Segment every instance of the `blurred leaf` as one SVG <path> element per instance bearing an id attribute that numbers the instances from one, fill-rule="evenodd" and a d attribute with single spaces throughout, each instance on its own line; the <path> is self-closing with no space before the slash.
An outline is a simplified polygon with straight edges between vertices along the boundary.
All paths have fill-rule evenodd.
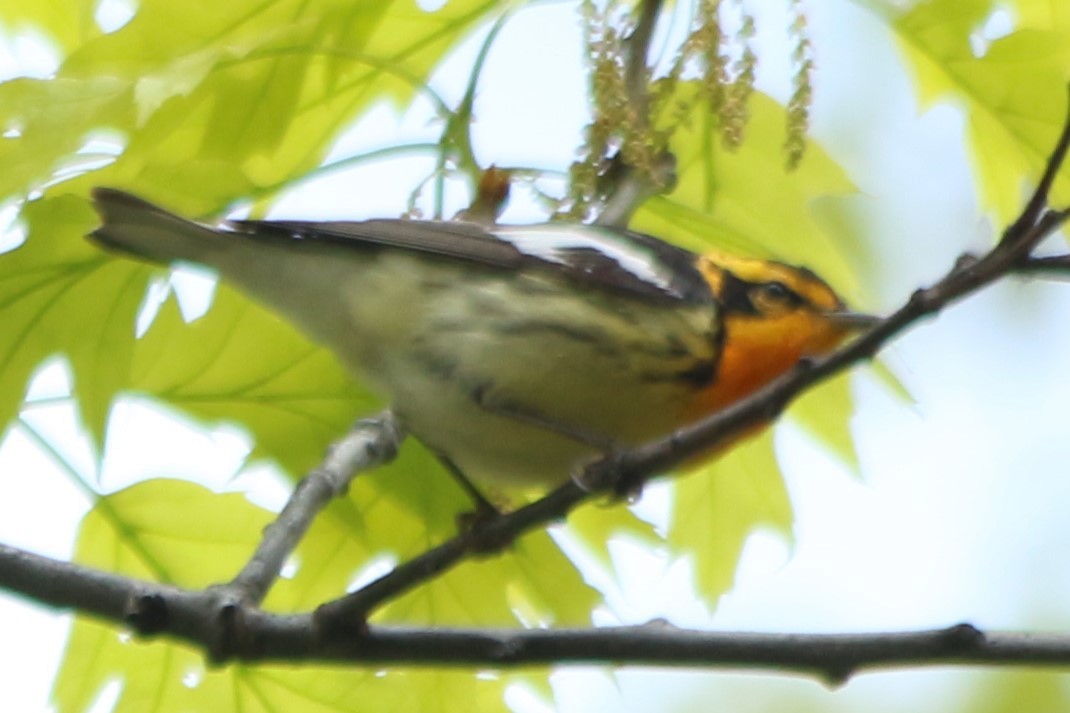
<path id="1" fill-rule="evenodd" d="M 188 482 L 161 478 L 148 481 L 100 498 L 82 523 L 74 560 L 86 565 L 135 577 L 188 588 L 202 588 L 231 578 L 244 563 L 263 528 L 273 519 L 271 513 L 253 506 L 240 494 L 217 494 Z"/>
<path id="2" fill-rule="evenodd" d="M 133 109 L 127 84 L 117 78 L 104 75 L 75 80 L 63 76 L 45 80 L 20 78 L 0 83 L 0 128 L 12 132 L 0 141 L 0 164 L 5 168 L 0 174 L 0 197 L 22 197 L 49 181 L 56 172 L 81 165 L 76 154 L 95 131 L 128 125 L 133 115 Z"/>
<path id="3" fill-rule="evenodd" d="M 387 604 L 373 619 L 379 623 L 392 622 L 410 625 L 458 625 L 515 626 L 522 623 L 532 626 L 589 626 L 591 610 L 602 600 L 599 593 L 586 585 L 575 567 L 552 541 L 546 532 L 540 531 L 526 536 L 513 545 L 505 555 L 478 560 L 468 560 L 446 574 Z"/>
<path id="4" fill-rule="evenodd" d="M 138 128 L 116 168 L 116 183 L 135 186 L 148 195 L 168 195 L 178 185 L 195 185 L 202 207 L 214 192 L 187 180 L 184 167 L 187 161 L 230 163 L 239 168 L 247 184 L 215 195 L 217 207 L 223 200 L 275 189 L 319 164 L 335 135 L 373 102 L 388 99 L 400 103 L 409 101 L 446 50 L 495 8 L 496 2 L 468 0 L 448 3 L 437 12 L 426 12 L 410 0 L 340 3 L 324 0 L 308 3 L 291 0 L 263 7 L 257 2 L 221 3 L 214 18 L 188 13 L 167 2 L 152 3 L 114 38 L 70 60 L 70 72 L 92 76 L 119 63 L 126 79 L 136 88 L 135 97 L 151 97 L 151 105 L 160 107 L 149 115 L 141 104 Z M 164 168 L 165 174 L 142 170 L 147 157 L 149 169 Z M 145 43 L 162 38 L 147 54 Z"/>
<path id="5" fill-rule="evenodd" d="M 94 37 L 67 58 L 55 79 L 16 80 L 0 85 L 0 126 L 19 130 L 0 143 L 0 160 L 6 168 L 0 183 L 0 196 L 23 195 L 47 181 L 84 142 L 102 133 L 126 146 L 114 164 L 94 174 L 91 182 L 123 185 L 192 214 L 215 213 L 233 200 L 273 193 L 318 165 L 341 130 L 374 102 L 388 99 L 401 105 L 423 89 L 426 76 L 449 48 L 498 7 L 492 0 L 454 0 L 435 12 L 422 11 L 413 0 L 338 2 L 331 0 L 284 0 L 267 5 L 251 0 L 198 5 L 196 11 L 162 0 L 143 1 L 131 21 L 115 32 Z"/>
<path id="6" fill-rule="evenodd" d="M 641 519 L 622 503 L 618 502 L 594 503 L 576 510 L 569 514 L 568 521 L 569 532 L 579 539 L 589 553 L 604 567 L 609 568 L 612 564 L 612 557 L 608 546 L 611 538 L 624 536 L 642 545 L 653 546 L 662 543 L 662 538 L 651 524 Z"/>
<path id="7" fill-rule="evenodd" d="M 81 238 L 96 221 L 84 201 L 69 195 L 29 202 L 22 213 L 29 235 L 25 243 L 0 258 L 0 423 L 9 424 L 18 412 L 28 378 L 42 361 L 55 354 L 66 354 L 73 373 L 83 420 L 99 442 L 104 433 L 107 416 L 114 393 L 126 380 L 133 350 L 134 320 L 143 297 L 143 270 L 108 260 Z"/>
<path id="8" fill-rule="evenodd" d="M 871 361 L 867 366 L 870 373 L 890 392 L 906 404 L 916 405 L 917 400 L 914 396 L 887 364 L 886 360 L 878 358 Z"/>
<path id="9" fill-rule="evenodd" d="M 827 381 L 818 388 L 809 390 L 791 405 L 788 411 L 788 416 L 798 421 L 808 433 L 833 452 L 853 473 L 858 473 L 860 465 L 850 429 L 850 420 L 854 406 L 851 390 L 850 373 L 845 372 Z"/>
<path id="10" fill-rule="evenodd" d="M 1070 692 L 1066 684 L 1066 676 L 1046 671 L 998 671 L 987 675 L 971 693 L 969 703 L 960 709 L 972 713 L 1016 713 L 1020 711 L 1057 711 L 1065 708 Z"/>
<path id="11" fill-rule="evenodd" d="M 1021 26 L 1042 29 L 1054 29 L 1062 32 L 1070 29 L 1070 5 L 1059 0 L 1014 0 L 1010 4 L 1013 8 L 1017 21 Z"/>
<path id="12" fill-rule="evenodd" d="M 668 542 L 678 551 L 692 554 L 699 592 L 712 602 L 731 587 L 745 540 L 759 525 L 772 527 L 786 535 L 790 534 L 792 511 L 774 453 L 771 431 L 767 430 L 762 434 L 745 441 L 717 460 L 677 480 Z"/>
<path id="13" fill-rule="evenodd" d="M 307 610 L 342 595 L 361 571 L 388 556 L 390 562 L 404 560 L 437 545 L 456 531 L 453 514 L 461 510 L 462 495 L 445 473 L 430 467 L 430 459 L 410 442 L 398 462 L 368 477 L 358 477 L 349 498 L 331 505 L 313 524 L 296 553 L 297 577 L 277 584 L 265 604 L 270 609 L 280 611 Z M 515 626 L 521 622 L 531 625 L 588 625 L 591 610 L 600 599 L 545 532 L 537 532 L 523 538 L 501 555 L 470 561 L 391 602 L 374 615 L 377 623 L 402 622 L 408 625 L 480 625 Z M 442 502 L 421 502 L 399 496 L 388 487 L 399 479 L 408 479 L 415 488 L 442 495 Z"/>
<path id="14" fill-rule="evenodd" d="M 1005 4 L 992 0 L 936 0 L 916 4 L 909 11 L 888 19 L 915 76 L 921 101 L 926 105 L 949 99 L 963 108 L 983 205 L 991 207 L 1001 225 L 1015 218 L 1021 206 L 1023 181 L 1034 182 L 1053 147 L 1066 111 L 1066 85 L 1070 75 L 1070 26 L 1064 9 L 1056 9 L 1054 4 L 1031 1 L 1022 3 L 1024 22 L 1010 34 L 989 41 L 980 34 L 985 21 Z M 1055 187 L 1064 202 L 1070 195 L 1070 181 L 1065 167 Z"/>
<path id="15" fill-rule="evenodd" d="M 252 457 L 271 457 L 292 474 L 301 475 L 319 462 L 328 444 L 342 436 L 358 416 L 371 414 L 379 407 L 376 399 L 357 386 L 328 351 L 311 343 L 286 322 L 256 306 L 225 285 L 219 285 L 210 312 L 192 323 L 184 323 L 174 300 L 166 300 L 146 334 L 134 346 L 131 376 L 126 387 L 155 397 L 209 423 L 224 421 L 240 424 L 251 432 L 256 445 Z M 125 260 L 120 265 L 130 272 L 146 272 Z"/>
<path id="16" fill-rule="evenodd" d="M 433 700 L 464 700 L 467 709 L 493 711 L 504 710 L 502 698 L 505 679 L 476 677 L 465 671 L 427 671 L 380 674 L 373 671 L 346 668 L 257 666 L 232 665 L 224 669 L 205 671 L 202 655 L 183 646 L 162 642 L 141 642 L 116 633 L 113 626 L 81 619 L 75 622 L 53 694 L 60 711 L 87 711 L 109 681 L 121 682 L 116 713 L 229 710 L 256 711 L 319 711 L 414 710 Z M 157 479 L 102 498 L 83 522 L 75 557 L 76 561 L 117 573 L 194 588 L 230 579 L 241 567 L 271 516 L 235 494 L 215 494 L 189 483 Z M 280 587 L 302 587 L 298 582 L 282 581 Z"/>
<path id="17" fill-rule="evenodd" d="M 41 33 L 68 51 L 89 37 L 99 34 L 99 29 L 95 23 L 93 15 L 98 3 L 81 0 L 36 0 L 32 2 L 9 2 L 0 4 L 0 22 L 9 26 L 17 32 L 23 30 L 28 26 Z"/>

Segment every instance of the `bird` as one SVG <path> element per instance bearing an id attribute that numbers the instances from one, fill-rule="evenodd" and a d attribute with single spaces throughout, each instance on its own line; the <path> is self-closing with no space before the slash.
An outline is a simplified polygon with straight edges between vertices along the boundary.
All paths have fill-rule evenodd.
<path id="1" fill-rule="evenodd" d="M 850 335 L 877 323 L 877 317 L 852 311 L 828 284 L 808 268 L 715 250 L 699 254 L 646 234 L 622 228 L 566 222 L 513 226 L 457 221 L 378 219 L 360 221 L 224 220 L 211 224 L 189 220 L 121 189 L 93 188 L 92 201 L 102 221 L 88 238 L 108 251 L 155 264 L 192 263 L 205 266 L 333 352 L 348 371 L 388 400 L 401 425 L 441 460 L 480 508 L 490 505 L 484 493 L 552 488 L 575 476 L 578 468 L 600 456 L 668 435 L 741 399 L 792 368 L 802 358 L 828 353 Z"/>

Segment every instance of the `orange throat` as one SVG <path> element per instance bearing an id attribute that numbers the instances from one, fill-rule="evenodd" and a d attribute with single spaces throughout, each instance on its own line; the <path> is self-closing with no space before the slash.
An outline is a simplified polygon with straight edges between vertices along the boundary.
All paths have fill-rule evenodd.
<path id="1" fill-rule="evenodd" d="M 821 354 L 836 346 L 846 336 L 844 331 L 804 316 L 798 319 L 776 320 L 758 320 L 742 318 L 730 318 L 726 320 L 725 342 L 718 366 L 716 379 L 692 403 L 685 416 L 689 422 L 711 414 L 751 394 L 791 369 L 804 355 Z"/>

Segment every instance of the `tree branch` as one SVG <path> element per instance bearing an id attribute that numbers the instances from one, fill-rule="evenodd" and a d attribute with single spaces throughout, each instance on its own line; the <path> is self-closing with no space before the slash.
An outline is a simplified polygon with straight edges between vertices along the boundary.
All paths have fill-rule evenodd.
<path id="1" fill-rule="evenodd" d="M 1020 262 L 1015 269 L 1019 272 L 1047 277 L 1053 277 L 1064 279 L 1070 278 L 1070 255 L 1052 255 L 1054 256 L 1028 257 Z"/>
<path id="2" fill-rule="evenodd" d="M 785 671 L 817 677 L 833 686 L 862 671 L 930 665 L 1063 666 L 1070 664 L 1070 636 L 981 631 L 966 623 L 937 630 L 852 634 L 778 634 L 685 630 L 658 623 L 596 629 L 514 630 L 510 629 L 374 627 L 360 636 L 322 636 L 309 614 L 275 615 L 248 606 L 236 618 L 241 630 L 224 657 L 213 655 L 213 661 L 340 663 L 508 667 L 555 664 L 602 664 L 670 667 L 697 666 L 726 670 Z M 132 627 L 143 636 L 163 633 L 213 654 L 218 636 L 218 600 L 211 591 L 194 592 L 128 578 L 0 545 L 0 586 L 55 608 L 68 609 Z"/>
<path id="3" fill-rule="evenodd" d="M 625 85 L 629 100 L 644 123 L 648 123 L 649 96 L 648 91 L 649 78 L 648 61 L 649 51 L 654 29 L 664 0 L 644 0 L 640 9 L 640 16 L 635 28 L 626 40 L 628 51 L 625 68 Z"/>
<path id="4" fill-rule="evenodd" d="M 359 420 L 344 438 L 331 445 L 322 463 L 299 482 L 280 514 L 264 531 L 261 543 L 241 572 L 229 583 L 216 588 L 218 594 L 244 604 L 260 604 L 280 572 L 286 560 L 303 537 L 315 516 L 335 497 L 343 495 L 356 475 L 393 459 L 403 436 L 401 427 L 391 412 L 387 411 L 375 417 Z"/>
<path id="5" fill-rule="evenodd" d="M 625 164 L 620 153 L 613 159 L 614 165 L 605 179 L 605 200 L 595 223 L 603 225 L 625 227 L 635 210 L 648 198 L 663 187 L 672 183 L 675 172 L 675 159 L 669 152 L 654 159 L 648 173 Z M 663 0 L 643 0 L 639 10 L 639 18 L 634 29 L 625 41 L 626 53 L 624 71 L 624 85 L 630 115 L 635 124 L 631 130 L 639 134 L 647 134 L 650 126 L 650 71 L 648 64 L 650 45 Z"/>

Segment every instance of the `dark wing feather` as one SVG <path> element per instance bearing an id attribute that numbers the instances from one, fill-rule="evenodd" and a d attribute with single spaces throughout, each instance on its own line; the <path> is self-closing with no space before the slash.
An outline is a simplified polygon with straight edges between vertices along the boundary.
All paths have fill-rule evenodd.
<path id="1" fill-rule="evenodd" d="M 498 239 L 475 223 L 384 219 L 363 221 L 229 221 L 228 224 L 243 232 L 282 235 L 291 239 L 324 241 L 349 246 L 354 242 L 413 250 L 505 268 L 519 267 L 524 261 L 524 255 L 512 245 Z"/>
<path id="2" fill-rule="evenodd" d="M 229 221 L 229 225 L 239 232 L 255 236 L 322 241 L 343 245 L 364 244 L 412 250 L 504 269 L 535 268 L 551 270 L 582 284 L 647 298 L 692 303 L 707 303 L 713 300 L 709 287 L 696 267 L 694 254 L 653 237 L 631 231 L 565 223 L 528 226 L 503 226 L 488 229 L 474 223 L 408 220 L 370 220 L 361 222 L 265 221 Z"/>

